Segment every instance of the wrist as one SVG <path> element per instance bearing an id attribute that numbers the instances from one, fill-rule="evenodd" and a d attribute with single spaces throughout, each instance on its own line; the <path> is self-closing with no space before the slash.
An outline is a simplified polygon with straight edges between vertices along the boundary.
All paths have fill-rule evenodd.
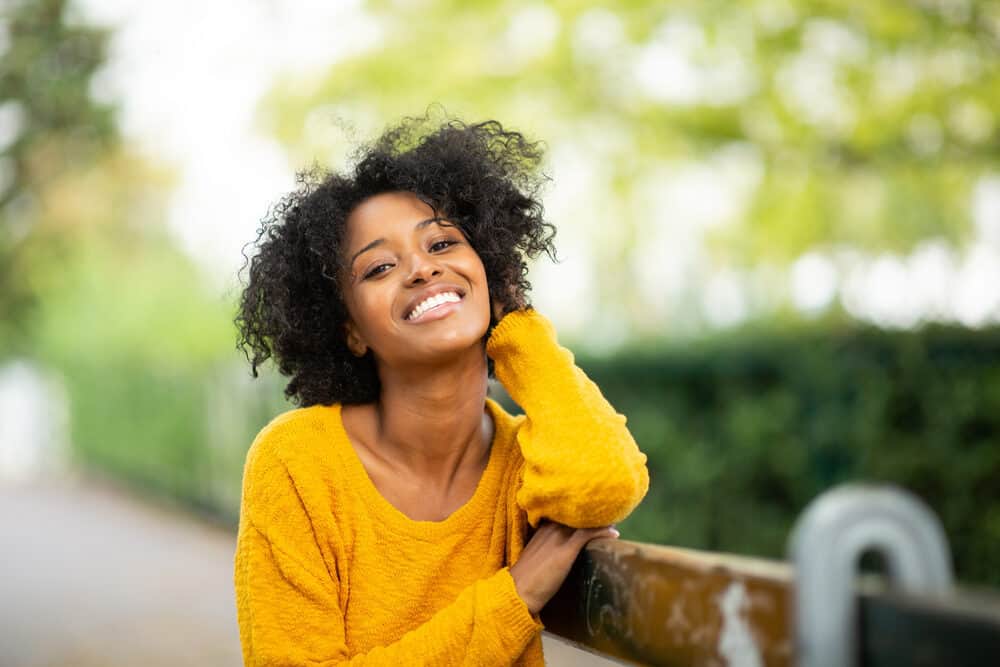
<path id="1" fill-rule="evenodd" d="M 531 595 L 527 591 L 516 568 L 516 564 L 510 568 L 510 572 L 517 594 L 525 604 L 530 614 L 537 616 L 541 609 L 542 604 Z"/>

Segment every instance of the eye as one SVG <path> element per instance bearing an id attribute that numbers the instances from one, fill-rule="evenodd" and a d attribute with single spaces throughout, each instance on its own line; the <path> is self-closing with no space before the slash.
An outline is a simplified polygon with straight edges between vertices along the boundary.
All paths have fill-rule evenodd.
<path id="1" fill-rule="evenodd" d="M 392 268 L 393 264 L 384 263 L 374 267 L 364 274 L 364 279 L 372 278 L 377 276 Z"/>
<path id="2" fill-rule="evenodd" d="M 429 248 L 430 252 L 437 252 L 445 249 L 450 246 L 457 244 L 459 242 L 451 239 L 443 239 L 433 243 Z"/>

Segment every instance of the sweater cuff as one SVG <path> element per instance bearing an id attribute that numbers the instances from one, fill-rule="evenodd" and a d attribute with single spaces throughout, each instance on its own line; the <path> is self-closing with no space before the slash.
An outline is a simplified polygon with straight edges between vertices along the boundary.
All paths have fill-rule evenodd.
<path id="1" fill-rule="evenodd" d="M 538 418 L 547 410 L 553 407 L 553 396 L 568 398 L 578 394 L 577 379 L 572 352 L 558 344 L 555 329 L 548 319 L 532 308 L 507 314 L 495 328 L 486 346 L 486 352 L 493 361 L 495 374 L 510 396 L 522 409 Z"/>
<path id="2" fill-rule="evenodd" d="M 508 567 L 504 567 L 494 575 L 493 579 L 496 607 L 494 612 L 500 623 L 500 627 L 505 628 L 512 646 L 517 646 L 522 650 L 535 635 L 544 628 L 543 624 L 531 614 L 526 604 L 517 591 L 515 584 Z"/>
<path id="3" fill-rule="evenodd" d="M 556 337 L 555 329 L 547 319 L 531 307 L 523 310 L 514 311 L 506 314 L 494 328 L 487 342 L 486 351 L 489 356 L 495 360 L 509 350 L 518 348 L 523 345 L 524 341 L 548 339 L 554 341 Z"/>

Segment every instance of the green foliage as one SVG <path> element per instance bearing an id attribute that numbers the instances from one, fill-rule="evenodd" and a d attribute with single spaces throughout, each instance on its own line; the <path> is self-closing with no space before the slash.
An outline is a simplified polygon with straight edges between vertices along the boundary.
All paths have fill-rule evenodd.
<path id="1" fill-rule="evenodd" d="M 0 148 L 0 313 L 0 346 L 9 349 L 30 345 L 25 319 L 38 298 L 32 282 L 34 251 L 39 244 L 47 244 L 56 230 L 49 228 L 43 217 L 49 190 L 67 174 L 85 169 L 116 146 L 117 136 L 112 109 L 92 100 L 89 86 L 98 67 L 104 62 L 108 31 L 71 24 L 66 0 L 26 0 L 4 3 L 0 11 L 0 24 L 9 41 L 0 55 L 0 105 L 5 133 L 11 134 Z"/>
<path id="2" fill-rule="evenodd" d="M 751 147 L 765 174 L 747 215 L 713 234 L 717 248 L 745 263 L 790 260 L 817 244 L 846 243 L 872 250 L 905 250 L 933 235 L 959 244 L 968 230 L 970 185 L 1000 164 L 997 147 L 1000 101 L 1000 2 L 946 3 L 896 3 L 754 0 L 750 2 L 656 2 L 649 0 L 607 4 L 562 0 L 542 4 L 518 2 L 382 2 L 367 3 L 383 28 L 378 46 L 335 64 L 321 80 L 309 86 L 297 79 L 277 85 L 262 119 L 301 165 L 342 156 L 351 148 L 343 138 L 331 141 L 329 129 L 338 118 L 365 137 L 402 115 L 416 114 L 433 102 L 467 118 L 498 118 L 556 145 L 571 141 L 602 161 L 611 179 L 589 198 L 611 195 L 620 209 L 633 199 L 636 179 L 615 180 L 615 175 L 640 173 L 672 161 L 710 159 L 715 152 L 734 144 Z"/>
<path id="3" fill-rule="evenodd" d="M 970 582 L 1000 585 L 1000 333 L 1000 329 L 973 331 L 935 327 L 907 333 L 891 333 L 874 329 L 851 329 L 830 334 L 811 331 L 737 337 L 679 348 L 638 350 L 610 359 L 580 361 L 614 405 L 628 417 L 631 430 L 648 457 L 652 481 L 649 497 L 623 525 L 624 536 L 637 540 L 781 558 L 793 521 L 811 499 L 834 484 L 851 481 L 894 483 L 921 496 L 940 515 L 953 548 L 958 576 Z"/>
<path id="4" fill-rule="evenodd" d="M 75 461 L 84 468 L 108 474 L 141 490 L 144 494 L 155 494 L 221 518 L 234 525 L 238 516 L 243 464 L 247 448 L 258 431 L 277 413 L 292 406 L 282 403 L 280 385 L 271 375 L 251 386 L 247 369 L 222 362 L 206 367 L 165 366 L 122 357 L 100 364 L 86 358 L 63 366 L 65 386 L 70 397 L 71 434 Z"/>
<path id="5" fill-rule="evenodd" d="M 82 356 L 95 366 L 120 363 L 146 366 L 149 371 L 180 370 L 196 373 L 223 359 L 233 358 L 234 336 L 229 314 L 233 307 L 221 298 L 212 298 L 194 261 L 171 246 L 164 233 L 129 239 L 129 230 L 120 230 L 114 239 L 99 236 L 78 240 L 72 252 L 64 256 L 58 266 L 48 266 L 45 287 L 33 321 L 35 355 L 56 367 L 77 367 Z"/>
<path id="6" fill-rule="evenodd" d="M 270 416 L 282 409 L 279 400 L 267 400 L 264 396 L 281 397 L 272 379 L 249 387 L 249 370 L 238 365 L 231 315 L 236 308 L 224 299 L 211 297 L 193 261 L 148 230 L 139 234 L 122 228 L 116 238 L 95 237 L 80 241 L 58 267 L 48 267 L 49 275 L 31 321 L 34 358 L 60 372 L 69 400 L 71 444 L 75 462 L 86 468 L 100 470 L 144 489 L 232 518 L 237 512 L 243 459 L 249 442 Z"/>
<path id="7" fill-rule="evenodd" d="M 6 152 L 15 159 L 19 167 L 24 167 L 24 157 L 34 145 L 51 140 L 53 134 L 72 134 L 78 149 L 71 158 L 92 157 L 114 140 L 117 134 L 111 109 L 94 101 L 90 94 L 90 80 L 105 60 L 108 31 L 74 23 L 68 18 L 67 0 L 23 0 L 4 3 L 2 18 L 11 40 L 3 54 L 0 82 L 0 99 L 5 103 L 15 102 L 23 106 L 25 116 L 21 130 Z"/>

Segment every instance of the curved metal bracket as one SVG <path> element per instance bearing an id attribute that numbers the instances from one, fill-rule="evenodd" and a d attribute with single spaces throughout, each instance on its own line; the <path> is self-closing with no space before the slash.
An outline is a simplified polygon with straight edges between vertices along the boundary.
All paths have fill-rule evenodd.
<path id="1" fill-rule="evenodd" d="M 794 599 L 797 664 L 801 667 L 846 667 L 856 664 L 857 649 L 854 584 L 861 556 L 870 550 L 881 554 L 887 564 L 889 581 L 898 590 L 911 593 L 938 594 L 949 592 L 953 582 L 950 555 L 945 535 L 937 518 L 925 504 L 910 493 L 897 488 L 847 485 L 825 493 L 810 503 L 797 522 L 790 541 L 789 553 L 796 570 Z"/>

